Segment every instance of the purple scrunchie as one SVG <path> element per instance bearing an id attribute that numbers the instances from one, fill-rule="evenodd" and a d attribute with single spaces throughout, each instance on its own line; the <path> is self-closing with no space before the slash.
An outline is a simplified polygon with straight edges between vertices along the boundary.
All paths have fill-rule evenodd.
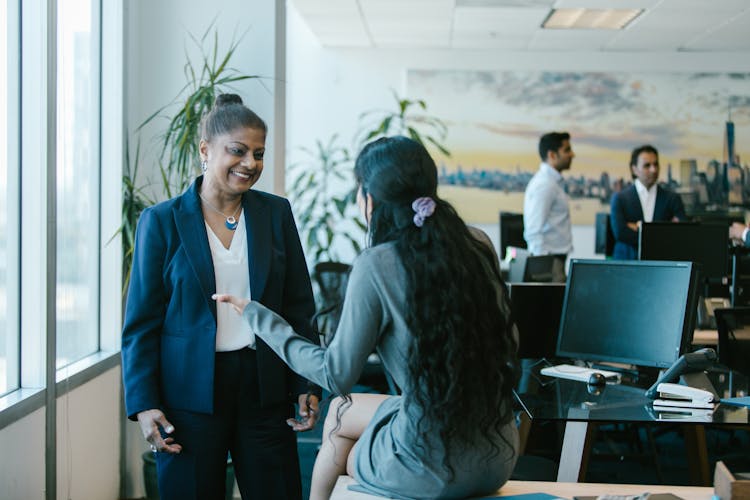
<path id="1" fill-rule="evenodd" d="M 436 205 L 435 201 L 429 197 L 421 197 L 414 200 L 412 207 L 415 213 L 413 220 L 415 226 L 422 228 L 425 218 L 431 216 L 434 212 Z"/>

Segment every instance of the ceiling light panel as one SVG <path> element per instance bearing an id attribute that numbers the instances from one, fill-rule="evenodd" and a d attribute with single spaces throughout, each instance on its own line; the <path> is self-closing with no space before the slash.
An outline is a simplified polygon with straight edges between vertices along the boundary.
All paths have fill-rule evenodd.
<path id="1" fill-rule="evenodd" d="M 615 30 L 622 29 L 637 17 L 642 11 L 638 9 L 594 9 L 572 8 L 570 9 L 554 9 L 542 26 L 547 29 L 588 29 Z"/>

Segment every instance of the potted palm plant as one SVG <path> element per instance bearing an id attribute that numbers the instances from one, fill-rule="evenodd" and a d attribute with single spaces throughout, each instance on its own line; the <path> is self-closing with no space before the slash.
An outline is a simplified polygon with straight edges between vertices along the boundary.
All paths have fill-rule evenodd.
<path id="1" fill-rule="evenodd" d="M 357 139 L 360 148 L 366 143 L 380 137 L 399 135 L 407 136 L 429 149 L 434 148 L 447 157 L 451 154 L 444 144 L 448 130 L 444 122 L 438 118 L 427 114 L 427 103 L 421 99 L 409 99 L 400 97 L 396 92 L 392 91 L 396 106 L 395 110 L 387 109 L 376 109 L 367 111 L 361 114 L 359 118 L 361 123 Z"/>
<path id="2" fill-rule="evenodd" d="M 176 110 L 171 116 L 167 115 L 168 124 L 161 137 L 161 147 L 159 157 L 159 163 L 165 195 L 169 198 L 181 192 L 187 187 L 198 172 L 199 127 L 203 116 L 213 107 L 216 96 L 228 89 L 231 85 L 241 81 L 260 77 L 256 75 L 243 75 L 229 65 L 241 39 L 233 39 L 223 56 L 219 54 L 218 30 L 213 30 L 212 43 L 207 45 L 212 26 L 210 26 L 200 39 L 188 35 L 201 51 L 201 57 L 196 65 L 189 59 L 183 67 L 187 82 L 171 102 L 160 108 L 147 118 L 143 122 L 136 130 L 138 131 L 158 117 L 162 117 L 177 105 Z"/>

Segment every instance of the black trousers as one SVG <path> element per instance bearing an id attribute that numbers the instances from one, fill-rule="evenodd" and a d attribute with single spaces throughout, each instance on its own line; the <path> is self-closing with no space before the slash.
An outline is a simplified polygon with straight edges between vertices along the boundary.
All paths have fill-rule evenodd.
<path id="1" fill-rule="evenodd" d="M 183 447 L 180 454 L 157 453 L 156 459 L 160 496 L 162 500 L 185 500 L 224 499 L 227 452 L 230 452 L 239 489 L 244 500 L 278 499 L 301 500 L 301 482 L 295 434 L 285 421 L 294 415 L 294 405 L 286 404 L 270 408 L 260 408 L 255 350 L 246 348 L 238 351 L 216 353 L 214 385 L 214 413 L 210 415 L 165 408 L 166 417 L 174 426 L 173 438 Z"/>

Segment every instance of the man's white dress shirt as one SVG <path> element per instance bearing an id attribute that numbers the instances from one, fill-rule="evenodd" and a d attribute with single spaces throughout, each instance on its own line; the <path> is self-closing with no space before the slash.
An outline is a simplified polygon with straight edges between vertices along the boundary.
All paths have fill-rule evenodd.
<path id="1" fill-rule="evenodd" d="M 560 254 L 568 254 L 573 250 L 571 222 L 568 197 L 563 188 L 563 178 L 558 171 L 543 161 L 538 171 L 527 185 L 524 197 L 524 238 L 532 255 Z"/>
<path id="2" fill-rule="evenodd" d="M 640 201 L 643 214 L 644 217 L 643 222 L 650 223 L 648 222 L 653 222 L 653 219 L 657 194 L 657 186 L 655 182 L 650 188 L 646 188 L 644 184 L 639 179 L 635 179 L 634 184 Z"/>

